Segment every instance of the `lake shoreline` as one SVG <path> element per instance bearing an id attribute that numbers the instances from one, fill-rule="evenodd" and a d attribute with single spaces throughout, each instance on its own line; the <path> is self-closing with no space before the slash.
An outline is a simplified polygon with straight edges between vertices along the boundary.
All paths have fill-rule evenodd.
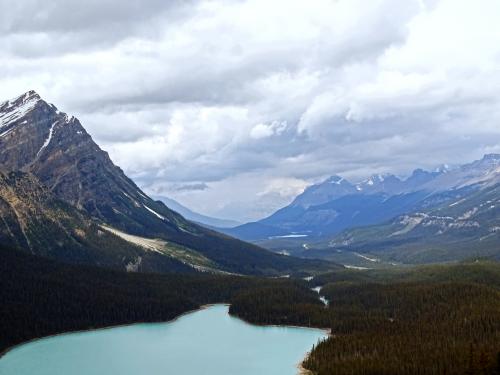
<path id="1" fill-rule="evenodd" d="M 307 359 L 310 354 L 310 352 L 308 352 L 306 356 L 305 356 L 303 361 L 297 365 L 298 371 L 298 375 L 313 375 L 313 372 L 303 367 L 302 362 Z"/>
<path id="2" fill-rule="evenodd" d="M 208 304 L 202 305 L 198 308 L 189 310 L 180 314 L 169 320 L 152 322 L 138 322 L 121 324 L 113 325 L 97 328 L 92 328 L 76 330 L 71 330 L 63 332 L 40 337 L 34 338 L 15 345 L 8 348 L 0 352 L 0 360 L 9 352 L 23 345 L 46 339 L 60 336 L 68 334 L 81 333 L 105 330 L 142 324 L 157 324 L 172 323 L 176 321 L 186 315 L 199 311 L 201 311 L 212 306 L 221 305 L 227 306 L 230 304 L 224 303 L 215 303 L 213 304 Z"/>
<path id="3" fill-rule="evenodd" d="M 6 349 L 0 353 L 0 360 L 9 352 L 21 346 L 38 341 L 69 334 L 98 331 L 143 324 L 163 324 L 176 322 L 178 320 L 187 315 L 195 313 L 214 306 L 225 306 L 229 307 L 230 303 L 214 303 L 212 304 L 207 304 L 199 306 L 198 308 L 189 310 L 182 313 L 169 320 L 153 322 L 139 322 L 113 325 L 99 328 L 93 328 L 68 331 L 31 339 L 15 345 Z M 324 328 L 312 327 L 293 325 L 266 324 L 260 323 L 254 323 L 242 318 L 237 315 L 229 314 L 229 308 L 227 314 L 238 319 L 244 323 L 252 326 L 284 328 L 299 328 L 320 331 L 327 336 L 331 335 L 331 330 Z M 298 370 L 298 375 L 312 375 L 312 372 L 306 369 L 302 365 L 303 361 L 310 355 L 310 351 L 308 351 L 300 362 L 296 366 Z"/>
<path id="4" fill-rule="evenodd" d="M 233 315 L 228 313 L 228 314 L 237 318 L 249 325 L 265 327 L 272 327 L 295 328 L 304 328 L 314 330 L 321 331 L 326 334 L 327 337 L 331 336 L 331 330 L 327 328 L 312 327 L 292 325 L 282 325 L 270 324 L 254 323 L 242 318 L 237 315 Z M 298 375 L 314 375 L 311 371 L 303 367 L 303 362 L 308 358 L 312 351 L 308 351 L 300 362 L 296 366 L 298 370 Z"/>
<path id="5" fill-rule="evenodd" d="M 246 323 L 250 325 L 262 327 L 267 327 L 298 328 L 314 330 L 323 332 L 328 336 L 332 335 L 331 334 L 331 330 L 327 328 L 315 327 L 307 326 L 291 325 L 269 324 L 261 323 L 257 323 L 251 322 L 237 315 L 229 314 L 230 315 L 237 318 Z M 216 304 L 219 305 L 225 305 L 229 306 L 231 304 Z"/>

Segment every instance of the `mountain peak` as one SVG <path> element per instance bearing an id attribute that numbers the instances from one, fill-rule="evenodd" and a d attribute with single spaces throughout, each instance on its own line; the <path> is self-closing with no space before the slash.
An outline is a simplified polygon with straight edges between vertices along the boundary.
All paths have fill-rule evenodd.
<path id="1" fill-rule="evenodd" d="M 471 168 L 476 169 L 480 168 L 483 172 L 488 171 L 493 168 L 493 169 L 497 169 L 500 164 L 500 154 L 491 153 L 489 154 L 485 154 L 481 159 L 477 160 L 472 163 L 463 165 L 462 164 L 461 169 L 465 169 L 467 170 Z"/>
<path id="2" fill-rule="evenodd" d="M 41 98 L 39 94 L 34 90 L 30 90 L 13 99 L 7 101 L 0 104 L 0 108 L 6 107 L 4 108 L 14 107 L 18 106 L 23 105 L 29 102 L 36 102 L 41 100 Z"/>
<path id="3" fill-rule="evenodd" d="M 418 168 L 413 171 L 411 175 L 407 177 L 405 181 L 407 182 L 412 181 L 429 180 L 437 176 L 437 175 L 447 173 L 443 171 L 446 170 L 441 168 L 439 170 L 437 169 L 433 172 L 425 170 L 421 168 Z"/>
<path id="4" fill-rule="evenodd" d="M 500 162 L 500 154 L 490 153 L 491 154 L 486 154 L 484 155 L 482 160 L 485 161 L 487 161 Z"/>
<path id="5" fill-rule="evenodd" d="M 307 207 L 324 203 L 341 196 L 356 193 L 354 186 L 349 181 L 342 177 L 337 175 L 334 175 L 321 182 L 310 186 L 304 190 L 304 192 L 295 198 L 295 199 L 290 205 L 295 206 Z"/>
<path id="6" fill-rule="evenodd" d="M 30 90 L 28 91 L 19 97 L 25 98 L 24 99 L 24 100 L 33 99 L 37 100 L 41 100 L 41 98 L 39 94 L 34 90 Z"/>
<path id="7" fill-rule="evenodd" d="M 41 97 L 33 90 L 31 90 L 13 99 L 9 100 L 0 104 L 0 128 L 9 125 L 13 123 L 24 116 L 36 107 L 37 104 L 41 101 Z"/>

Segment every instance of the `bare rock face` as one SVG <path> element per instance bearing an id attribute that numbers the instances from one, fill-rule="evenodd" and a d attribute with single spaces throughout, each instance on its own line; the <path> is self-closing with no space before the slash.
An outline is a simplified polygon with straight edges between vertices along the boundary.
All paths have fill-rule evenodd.
<path id="1" fill-rule="evenodd" d="M 45 102 L 35 92 L 31 91 L 15 99 L 4 103 L 0 107 L 0 163 L 6 169 L 23 171 L 32 173 L 58 197 L 75 206 L 86 211 L 92 216 L 125 229 L 138 233 L 142 231 L 143 223 L 135 222 L 129 218 L 137 215 L 152 219 L 154 226 L 170 227 L 173 231 L 178 221 L 183 221 L 181 217 L 149 198 L 124 174 L 122 170 L 113 164 L 107 153 L 100 149 L 76 118 L 61 112 L 54 106 Z"/>

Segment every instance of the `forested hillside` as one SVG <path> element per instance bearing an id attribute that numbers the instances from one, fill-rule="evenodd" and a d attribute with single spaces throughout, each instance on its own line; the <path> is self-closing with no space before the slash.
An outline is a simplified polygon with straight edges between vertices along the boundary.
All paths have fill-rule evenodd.
<path id="1" fill-rule="evenodd" d="M 244 290 L 272 285 L 295 285 L 311 295 L 304 282 L 295 282 L 284 279 L 263 279 L 229 276 L 218 276 L 205 274 L 185 275 L 135 274 L 84 266 L 67 265 L 0 246 L 0 340 L 0 352 L 13 345 L 35 338 L 63 332 L 139 322 L 167 321 L 185 312 L 198 308 L 204 304 L 230 302 L 235 294 Z"/>
<path id="2" fill-rule="evenodd" d="M 331 328 L 331 334 L 329 338 L 317 345 L 303 365 L 317 375 L 343 374 L 500 374 L 500 265 L 496 263 L 474 263 L 449 266 L 441 266 L 392 271 L 361 271 L 345 270 L 318 277 L 311 282 L 311 286 L 326 283 L 320 291 L 330 302 L 328 307 L 323 305 L 317 300 L 312 300 L 300 290 L 290 291 L 281 287 L 262 288 L 244 293 L 233 300 L 230 312 L 255 323 L 300 325 Z"/>

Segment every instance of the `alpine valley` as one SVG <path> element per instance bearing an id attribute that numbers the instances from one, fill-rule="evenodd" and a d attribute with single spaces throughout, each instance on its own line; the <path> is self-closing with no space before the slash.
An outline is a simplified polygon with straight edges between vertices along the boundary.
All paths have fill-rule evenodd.
<path id="1" fill-rule="evenodd" d="M 339 176 L 330 177 L 322 183 L 310 186 L 289 205 L 262 220 L 223 230 L 229 234 L 279 252 L 307 258 L 317 258 L 334 260 L 349 266 L 372 268 L 380 265 L 426 263 L 463 260 L 468 258 L 487 257 L 500 260 L 500 154 L 487 154 L 480 160 L 453 168 L 444 166 L 432 171 L 416 170 L 405 180 L 392 175 L 375 175 L 361 182 L 354 184 Z"/>

